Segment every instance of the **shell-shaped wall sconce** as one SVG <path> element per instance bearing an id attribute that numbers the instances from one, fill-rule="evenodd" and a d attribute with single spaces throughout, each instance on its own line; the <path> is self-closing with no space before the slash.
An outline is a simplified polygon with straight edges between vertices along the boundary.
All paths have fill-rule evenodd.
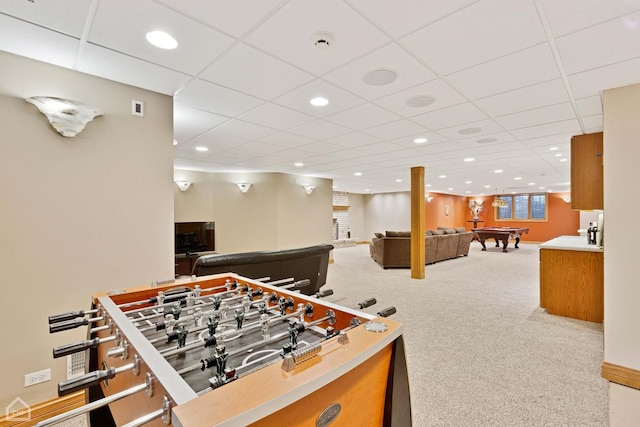
<path id="1" fill-rule="evenodd" d="M 76 101 L 53 97 L 34 96 L 26 99 L 26 101 L 36 106 L 42 114 L 46 116 L 53 127 L 64 137 L 73 137 L 82 131 L 90 121 L 91 121 L 97 116 L 101 116 L 102 112 L 98 108 L 89 106 Z"/>

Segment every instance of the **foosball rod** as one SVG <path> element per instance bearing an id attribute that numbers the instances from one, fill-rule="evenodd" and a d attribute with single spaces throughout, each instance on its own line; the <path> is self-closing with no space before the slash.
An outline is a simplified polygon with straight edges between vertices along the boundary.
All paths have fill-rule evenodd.
<path id="1" fill-rule="evenodd" d="M 166 308 L 171 307 L 176 305 L 180 301 L 176 300 L 164 303 L 132 310 L 126 311 L 122 313 L 128 316 L 142 312 L 151 310 L 155 310 L 161 308 Z M 194 302 L 213 298 L 213 296 L 218 296 L 222 297 L 228 294 L 232 294 L 238 292 L 235 290 L 230 290 L 217 293 L 210 295 L 206 295 L 194 298 Z M 158 313 L 146 317 L 158 317 Z M 144 321 L 144 318 L 139 319 Z"/>
<path id="2" fill-rule="evenodd" d="M 101 317 L 96 317 L 63 321 L 55 323 L 49 325 L 49 332 L 54 333 L 76 328 L 81 326 L 85 326 L 90 324 L 99 322 L 105 320 L 105 316 L 99 316 Z"/>
<path id="3" fill-rule="evenodd" d="M 159 298 L 156 296 L 145 300 L 141 300 L 123 303 L 116 306 L 121 309 L 136 306 L 136 305 L 155 304 Z M 164 298 L 173 299 L 179 299 L 188 295 L 194 292 L 194 288 L 187 291 L 173 294 L 169 293 L 164 295 Z M 200 289 L 200 293 L 205 293 L 212 292 L 216 290 L 224 289 L 228 289 L 227 284 L 208 288 Z"/>
<path id="4" fill-rule="evenodd" d="M 103 343 L 117 340 L 117 335 L 100 338 L 96 338 L 89 340 L 85 340 L 61 346 L 53 348 L 53 358 L 57 358 L 80 352 L 90 348 L 96 348 Z"/>
<path id="5" fill-rule="evenodd" d="M 116 367 L 111 367 L 105 370 L 99 370 L 93 371 L 81 376 L 64 381 L 58 384 L 58 393 L 59 397 L 94 386 L 105 380 L 109 380 L 121 373 L 131 370 L 136 376 L 139 372 L 140 358 L 137 354 L 134 357 L 134 362 L 115 368 Z"/>
<path id="6" fill-rule="evenodd" d="M 140 384 L 107 397 L 95 401 L 77 408 L 55 416 L 44 421 L 39 422 L 35 427 L 44 427 L 56 424 L 74 417 L 94 410 L 108 405 L 120 399 L 137 393 L 146 389 L 149 397 L 152 393 L 153 388 L 152 383 L 153 381 L 151 376 L 148 372 L 145 383 Z"/>
<path id="7" fill-rule="evenodd" d="M 54 315 L 48 316 L 48 323 L 51 324 L 58 323 L 71 320 L 88 315 L 96 314 L 102 311 L 99 306 L 98 308 L 90 310 L 83 310 L 75 311 Z"/>
<path id="8" fill-rule="evenodd" d="M 163 396 L 161 409 L 155 411 L 123 425 L 122 427 L 138 427 L 148 423 L 158 418 L 162 418 L 163 424 L 168 426 L 171 422 L 171 405 L 169 400 L 167 396 Z"/>

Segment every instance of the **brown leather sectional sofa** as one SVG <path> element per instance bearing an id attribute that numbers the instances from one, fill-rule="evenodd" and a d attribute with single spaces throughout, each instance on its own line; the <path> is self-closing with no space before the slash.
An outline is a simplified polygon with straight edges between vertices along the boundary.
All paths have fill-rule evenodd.
<path id="1" fill-rule="evenodd" d="M 465 227 L 450 228 L 439 226 L 437 230 L 430 230 L 425 233 L 425 265 L 462 256 L 467 256 L 473 236 L 472 232 L 466 231 Z M 387 231 L 384 235 L 377 232 L 370 245 L 370 254 L 373 259 L 384 268 L 409 268 L 411 264 L 410 253 L 410 231 Z"/>

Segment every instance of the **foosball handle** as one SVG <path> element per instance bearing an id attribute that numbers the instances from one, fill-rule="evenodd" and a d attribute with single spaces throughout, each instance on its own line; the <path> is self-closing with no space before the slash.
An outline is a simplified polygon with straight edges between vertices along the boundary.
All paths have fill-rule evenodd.
<path id="1" fill-rule="evenodd" d="M 311 283 L 309 279 L 304 279 L 294 282 L 294 289 L 301 289 L 306 287 L 310 285 Z"/>
<path id="2" fill-rule="evenodd" d="M 48 323 L 51 324 L 67 321 L 72 320 L 79 317 L 83 317 L 85 315 L 85 311 L 83 310 L 79 310 L 81 311 L 74 311 L 60 314 L 54 315 L 48 317 Z"/>
<path id="3" fill-rule="evenodd" d="M 100 338 L 96 338 L 91 340 L 85 340 L 57 347 L 53 349 L 53 358 L 57 358 L 80 352 L 89 348 L 96 348 L 100 342 Z"/>
<path id="4" fill-rule="evenodd" d="M 374 298 L 369 298 L 359 303 L 358 304 L 358 308 L 361 309 L 369 307 L 377 303 L 377 300 Z"/>
<path id="5" fill-rule="evenodd" d="M 378 316 L 383 317 L 387 317 L 396 313 L 396 308 L 392 306 L 387 308 L 386 308 L 377 313 Z"/>
<path id="6" fill-rule="evenodd" d="M 58 393 L 59 397 L 78 391 L 85 389 L 98 384 L 102 381 L 114 378 L 116 374 L 115 368 L 108 368 L 110 369 L 90 372 L 82 376 L 65 381 L 58 384 Z"/>
<path id="7" fill-rule="evenodd" d="M 86 319 L 78 319 L 70 321 L 63 322 L 51 324 L 49 328 L 50 333 L 54 333 L 67 330 L 76 328 L 80 326 L 85 326 L 89 324 L 89 320 L 85 318 Z"/>
<path id="8" fill-rule="evenodd" d="M 332 295 L 334 293 L 332 289 L 328 289 L 324 290 L 320 290 L 315 294 L 316 298 L 323 298 Z"/>

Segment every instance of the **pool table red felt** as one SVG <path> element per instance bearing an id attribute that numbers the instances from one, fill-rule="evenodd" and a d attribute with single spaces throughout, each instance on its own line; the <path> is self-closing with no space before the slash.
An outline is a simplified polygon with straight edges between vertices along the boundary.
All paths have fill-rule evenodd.
<path id="1" fill-rule="evenodd" d="M 493 238 L 496 242 L 496 247 L 500 247 L 499 243 L 501 240 L 503 244 L 503 248 L 502 252 L 508 252 L 507 249 L 509 238 L 512 237 L 515 239 L 515 248 L 517 248 L 520 241 L 520 236 L 529 232 L 529 228 L 498 227 L 484 227 L 482 228 L 472 228 L 472 232 L 476 235 L 482 246 L 482 251 L 486 251 L 485 240 Z"/>

